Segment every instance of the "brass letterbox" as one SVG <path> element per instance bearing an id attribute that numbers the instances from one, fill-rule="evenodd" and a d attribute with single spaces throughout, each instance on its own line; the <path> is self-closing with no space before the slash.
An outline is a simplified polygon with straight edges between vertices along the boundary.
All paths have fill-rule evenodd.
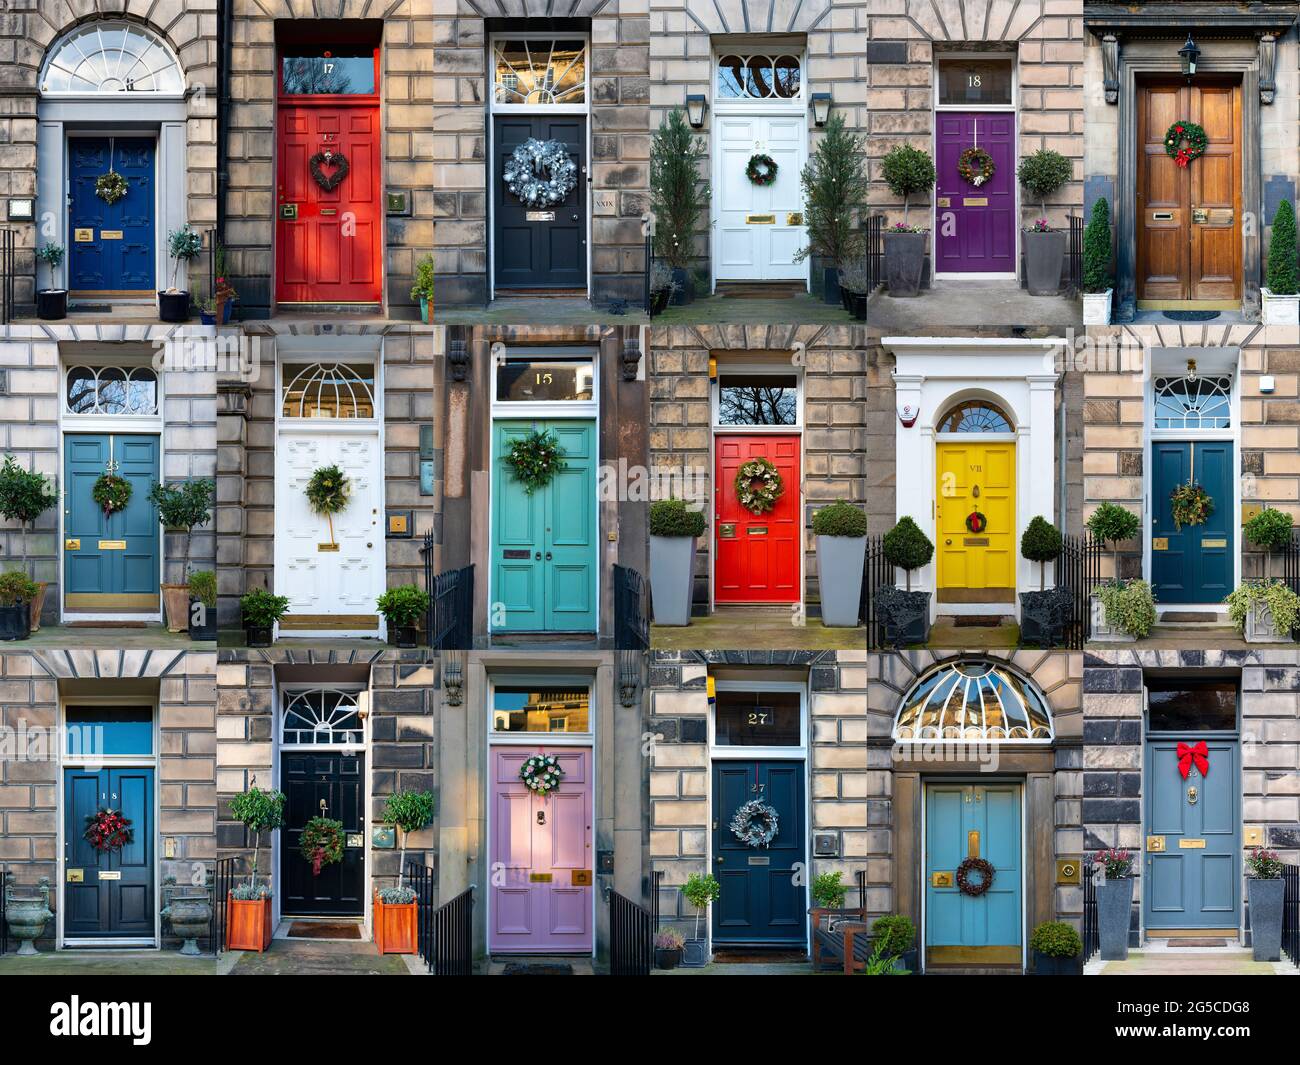
<path id="1" fill-rule="evenodd" d="M 1166 850 L 1164 835 L 1150 835 L 1147 837 L 1146 848 L 1148 853 L 1163 852 Z"/>
<path id="2" fill-rule="evenodd" d="M 752 536 L 766 536 L 768 533 L 768 528 L 765 526 L 753 526 L 748 529 L 747 533 Z"/>
<path id="3" fill-rule="evenodd" d="M 988 197 L 963 197 L 963 206 L 968 207 L 988 207 Z"/>
<path id="4" fill-rule="evenodd" d="M 1179 849 L 1204 849 L 1206 845 L 1205 838 L 1184 838 L 1179 840 Z"/>
<path id="5" fill-rule="evenodd" d="M 101 230 L 100 236 L 101 240 L 108 241 L 112 240 L 119 241 L 124 239 L 124 234 L 122 230 L 106 230 Z"/>
<path id="6" fill-rule="evenodd" d="M 1226 538 L 1207 538 L 1202 540 L 1202 548 L 1215 548 L 1226 549 L 1228 545 Z"/>
<path id="7" fill-rule="evenodd" d="M 98 543 L 98 549 L 102 551 L 113 550 L 126 550 L 127 545 L 125 540 L 100 540 Z"/>
<path id="8" fill-rule="evenodd" d="M 940 872 L 933 872 L 931 875 L 931 886 L 936 888 L 941 887 L 952 887 L 954 882 L 954 874 L 950 871 L 944 871 Z"/>
<path id="9" fill-rule="evenodd" d="M 774 225 L 776 220 L 774 214 L 752 214 L 746 216 L 746 223 L 752 225 Z"/>
<path id="10" fill-rule="evenodd" d="M 318 543 L 318 552 L 338 552 L 340 549 L 338 543 Z"/>
<path id="11" fill-rule="evenodd" d="M 101 881 L 121 881 L 121 870 L 116 870 L 114 871 L 100 871 L 97 878 Z"/>
<path id="12" fill-rule="evenodd" d="M 723 523 L 719 525 L 719 538 L 735 538 L 736 532 L 736 527 L 735 523 Z"/>
<path id="13" fill-rule="evenodd" d="M 529 881 L 533 883 L 551 883 L 553 880 L 553 873 L 538 873 L 530 872 L 529 877 Z"/>
<path id="14" fill-rule="evenodd" d="M 74 241 L 78 243 L 94 243 L 94 228 L 76 228 L 74 231 Z"/>
<path id="15" fill-rule="evenodd" d="M 296 220 L 298 217 L 298 206 L 295 202 L 294 204 L 281 204 L 279 207 L 279 217 L 284 220 Z"/>

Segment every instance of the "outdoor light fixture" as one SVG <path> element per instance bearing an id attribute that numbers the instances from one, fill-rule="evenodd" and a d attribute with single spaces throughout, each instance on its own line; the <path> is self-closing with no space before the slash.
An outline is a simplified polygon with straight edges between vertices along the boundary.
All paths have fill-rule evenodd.
<path id="1" fill-rule="evenodd" d="M 685 103 L 688 120 L 691 127 L 697 129 L 702 128 L 707 107 L 706 97 L 702 94 L 687 94 Z"/>
<path id="2" fill-rule="evenodd" d="M 1187 362 L 1187 380 L 1189 383 L 1196 381 L 1196 360 L 1190 358 Z"/>
<path id="3" fill-rule="evenodd" d="M 1178 53 L 1182 61 L 1183 72 L 1189 83 L 1196 72 L 1197 60 L 1201 52 L 1189 31 L 1188 39 Z"/>
<path id="4" fill-rule="evenodd" d="M 451 706 L 461 706 L 463 701 L 463 687 L 464 667 L 466 655 L 464 651 L 458 650 L 450 650 L 441 652 L 442 676 L 442 685 L 445 693 L 447 704 Z"/>
<path id="5" fill-rule="evenodd" d="M 822 127 L 826 124 L 833 101 L 831 93 L 827 92 L 811 93 L 811 105 L 815 126 Z"/>
<path id="6" fill-rule="evenodd" d="M 619 650 L 618 658 L 620 702 L 625 707 L 632 707 L 636 705 L 641 679 L 641 652 L 634 650 Z"/>

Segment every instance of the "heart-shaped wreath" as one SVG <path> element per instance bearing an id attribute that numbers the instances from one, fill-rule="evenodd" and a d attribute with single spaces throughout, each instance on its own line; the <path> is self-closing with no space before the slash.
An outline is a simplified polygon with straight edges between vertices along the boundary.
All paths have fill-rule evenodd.
<path id="1" fill-rule="evenodd" d="M 133 842 L 132 822 L 120 812 L 100 807 L 96 813 L 85 818 L 86 827 L 82 837 L 97 851 L 102 852 L 119 850 L 124 846 Z"/>
<path id="2" fill-rule="evenodd" d="M 551 755 L 533 755 L 523 762 L 519 771 L 519 778 L 531 792 L 541 795 L 546 795 L 558 788 L 564 774 L 557 758 Z"/>
<path id="3" fill-rule="evenodd" d="M 784 491 L 783 479 L 774 465 L 768 459 L 759 457 L 747 461 L 740 466 L 735 476 L 733 486 L 741 506 L 756 516 L 772 511 Z"/>
<path id="4" fill-rule="evenodd" d="M 968 514 L 965 520 L 966 529 L 973 534 L 978 534 L 983 532 L 987 527 L 988 522 L 986 516 L 981 512 L 976 510 Z"/>
<path id="5" fill-rule="evenodd" d="M 772 185 L 775 181 L 778 171 L 778 165 L 768 154 L 758 153 L 751 156 L 746 167 L 746 174 L 751 183 L 757 186 L 763 187 Z"/>
<path id="6" fill-rule="evenodd" d="M 128 504 L 133 492 L 132 485 L 122 477 L 112 473 L 105 473 L 99 476 L 92 487 L 92 498 L 102 510 L 106 518 L 118 511 L 124 510 Z"/>
<path id="7" fill-rule="evenodd" d="M 957 885 L 962 894 L 972 897 L 978 897 L 987 892 L 992 885 L 995 875 L 995 867 L 985 859 L 977 857 L 968 857 L 961 862 L 957 869 L 956 876 Z M 979 880 L 973 883 L 970 878 L 972 873 L 979 874 Z"/>
<path id="8" fill-rule="evenodd" d="M 95 188 L 95 195 L 106 203 L 111 206 L 126 196 L 129 188 L 128 183 L 124 176 L 110 169 L 96 179 Z"/>
<path id="9" fill-rule="evenodd" d="M 504 167 L 503 178 L 509 191 L 519 198 L 525 206 L 537 208 L 557 205 L 565 201 L 577 184 L 577 165 L 564 143 L 553 139 L 545 141 L 529 138 L 513 150 Z"/>
<path id="10" fill-rule="evenodd" d="M 1195 526 L 1204 524 L 1208 517 L 1214 510 L 1214 501 L 1204 488 L 1192 480 L 1176 487 L 1170 495 L 1172 515 L 1177 531 L 1181 531 L 1183 526 Z"/>
<path id="11" fill-rule="evenodd" d="M 345 843 L 344 825 L 339 821 L 323 817 L 312 817 L 304 827 L 300 841 L 300 852 L 303 858 L 312 864 L 313 876 L 319 876 L 323 866 L 336 863 L 342 860 Z"/>
<path id="12" fill-rule="evenodd" d="M 766 848 L 776 836 L 778 831 L 778 818 L 776 810 L 760 798 L 754 798 L 744 803 L 737 809 L 730 822 L 729 827 L 738 840 L 752 848 Z"/>
<path id="13" fill-rule="evenodd" d="M 1164 142 L 1166 154 L 1181 168 L 1185 168 L 1195 159 L 1203 155 L 1208 145 L 1208 138 L 1203 128 L 1197 124 L 1181 120 L 1172 124 L 1166 132 Z"/>
<path id="14" fill-rule="evenodd" d="M 962 152 L 958 160 L 958 172 L 963 179 L 976 187 L 980 187 L 990 179 L 995 172 L 995 163 L 990 154 L 982 148 L 972 147 Z"/>
<path id="15" fill-rule="evenodd" d="M 326 150 L 313 154 L 308 161 L 312 178 L 320 188 L 327 192 L 332 191 L 342 182 L 349 172 L 350 166 L 346 157 L 343 153 L 330 150 Z M 327 176 L 323 171 L 322 164 L 333 167 L 333 172 Z"/>

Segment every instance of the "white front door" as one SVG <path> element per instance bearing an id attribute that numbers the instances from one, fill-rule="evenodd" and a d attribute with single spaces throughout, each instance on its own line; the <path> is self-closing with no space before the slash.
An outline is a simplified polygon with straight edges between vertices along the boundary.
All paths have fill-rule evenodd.
<path id="1" fill-rule="evenodd" d="M 716 227 L 714 264 L 716 280 L 808 280 L 808 262 L 795 260 L 795 255 L 806 243 L 800 175 L 806 160 L 807 117 L 802 111 L 791 115 L 719 115 L 715 117 L 713 198 Z M 748 165 L 754 154 L 766 154 L 778 165 L 775 181 L 769 185 L 755 185 L 746 174 Z"/>
<path id="2" fill-rule="evenodd" d="M 284 635 L 363 636 L 383 635 L 375 601 L 385 587 L 382 458 L 377 434 L 368 432 L 327 435 L 318 430 L 311 433 L 281 432 L 276 453 L 275 544 L 275 593 L 290 598 L 289 612 L 279 627 Z M 326 518 L 312 512 L 304 491 L 315 469 L 336 464 L 350 480 L 351 494 L 347 508 L 332 517 L 333 541 Z"/>

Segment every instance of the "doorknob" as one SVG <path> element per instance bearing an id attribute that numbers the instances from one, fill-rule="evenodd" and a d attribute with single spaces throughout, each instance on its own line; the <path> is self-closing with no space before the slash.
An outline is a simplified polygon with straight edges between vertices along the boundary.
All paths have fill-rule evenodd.
<path id="1" fill-rule="evenodd" d="M 949 539 L 945 539 L 945 546 L 951 546 L 953 540 Z"/>
<path id="2" fill-rule="evenodd" d="M 715 862 L 720 864 L 724 862 L 723 856 L 718 856 L 715 858 Z"/>
<path id="3" fill-rule="evenodd" d="M 571 215 L 571 220 L 575 221 L 575 222 L 579 220 L 579 216 L 576 212 Z"/>
<path id="4" fill-rule="evenodd" d="M 547 550 L 545 557 L 547 561 L 551 561 L 553 557 L 551 552 Z"/>
<path id="5" fill-rule="evenodd" d="M 538 550 L 535 554 L 535 560 L 539 562 L 542 558 L 542 553 Z"/>

